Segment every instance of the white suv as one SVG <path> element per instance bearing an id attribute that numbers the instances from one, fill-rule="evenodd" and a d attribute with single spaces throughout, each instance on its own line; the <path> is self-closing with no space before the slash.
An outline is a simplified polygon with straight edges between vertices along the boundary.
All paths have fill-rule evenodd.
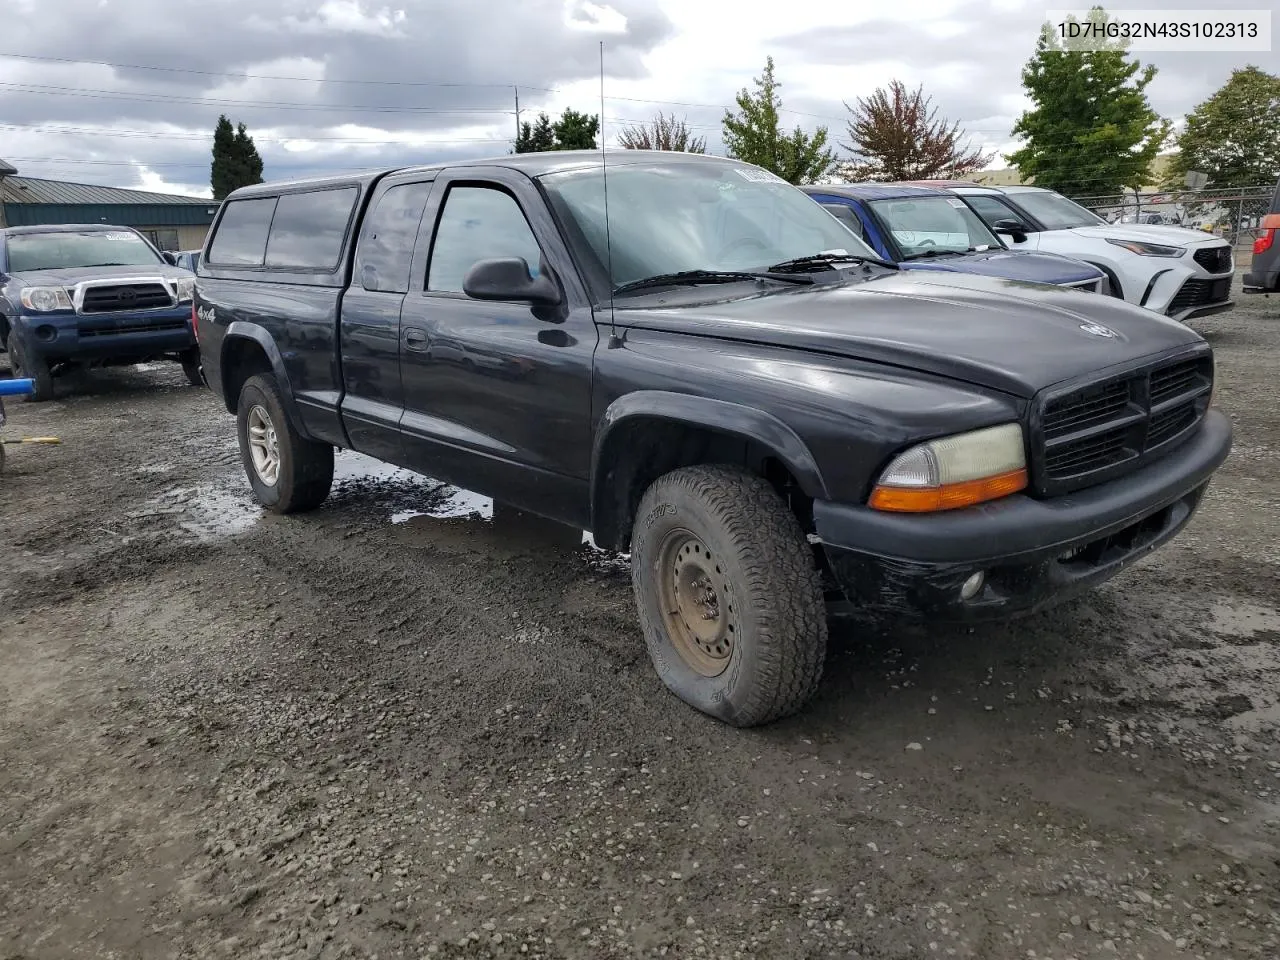
<path id="1" fill-rule="evenodd" d="M 1009 237 L 1011 248 L 1055 253 L 1091 263 L 1107 274 L 1112 295 L 1180 321 L 1232 308 L 1230 293 L 1234 271 L 1233 249 L 1225 240 L 1194 229 L 1150 224 L 1110 224 L 1083 207 L 1050 189 L 1027 186 L 991 187 L 955 181 L 917 181 L 930 186 L 941 187 L 961 196 L 995 232 Z"/>

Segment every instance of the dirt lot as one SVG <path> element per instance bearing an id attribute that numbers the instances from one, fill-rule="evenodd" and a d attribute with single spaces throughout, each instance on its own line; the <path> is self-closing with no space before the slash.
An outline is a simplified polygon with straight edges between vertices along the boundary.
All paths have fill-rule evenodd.
<path id="1" fill-rule="evenodd" d="M 0 503 L 0 958 L 323 957 L 1123 958 L 1280 957 L 1280 529 L 1280 298 L 1196 323 L 1220 350 L 1220 403 L 1235 420 L 1238 444 L 1193 526 L 1172 545 L 1089 598 L 1049 615 L 1004 628 L 916 630 L 841 626 L 818 701 L 804 715 L 763 730 L 734 731 L 692 712 L 665 692 L 643 653 L 624 564 L 551 532 L 466 514 L 483 502 L 346 453 L 331 502 L 303 519 L 264 518 L 249 502 L 229 419 L 207 391 L 185 387 L 175 366 L 89 377 L 54 405 L 11 404 L 8 436 L 58 434 L 63 446 L 10 446 Z"/>

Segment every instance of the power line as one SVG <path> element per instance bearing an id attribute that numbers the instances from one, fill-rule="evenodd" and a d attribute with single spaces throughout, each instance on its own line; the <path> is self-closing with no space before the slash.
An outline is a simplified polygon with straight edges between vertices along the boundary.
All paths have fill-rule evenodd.
<path id="1" fill-rule="evenodd" d="M 470 108 L 393 107 L 372 105 L 340 104 L 321 104 L 255 100 L 251 101 L 215 98 L 198 98 L 140 92 L 121 92 L 0 81 L 0 88 L 43 96 L 64 96 L 130 102 L 174 104 L 232 106 L 241 109 L 259 108 L 333 112 L 338 111 L 423 114 L 495 114 L 510 115 L 512 110 L 476 107 Z"/>
<path id="2" fill-rule="evenodd" d="M 188 68 L 155 65 L 127 64 L 106 61 L 76 58 L 43 56 L 0 51 L 0 57 L 31 61 L 78 65 L 106 66 L 115 69 L 142 70 L 227 78 L 318 83 L 342 83 L 356 85 L 394 86 L 405 87 L 482 87 L 509 88 L 514 85 L 510 82 L 421 81 L 291 77 L 201 70 Z M 557 90 L 524 84 L 518 84 L 526 89 L 552 93 Z"/>

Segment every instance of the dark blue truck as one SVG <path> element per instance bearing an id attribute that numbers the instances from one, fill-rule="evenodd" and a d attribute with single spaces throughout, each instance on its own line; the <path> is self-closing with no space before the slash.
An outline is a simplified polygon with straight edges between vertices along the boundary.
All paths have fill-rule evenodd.
<path id="1" fill-rule="evenodd" d="M 963 199 L 940 189 L 907 185 L 856 184 L 806 186 L 801 189 L 835 216 L 884 259 L 896 263 L 901 269 L 967 273 L 1067 287 L 1093 293 L 1109 293 L 1105 275 L 1097 267 L 1079 260 L 1052 253 L 1010 250 Z"/>
<path id="2" fill-rule="evenodd" d="M 8 351 L 13 376 L 33 379 L 35 388 L 28 400 L 48 400 L 54 396 L 54 378 L 66 370 L 85 365 L 128 365 L 159 359 L 178 360 L 192 385 L 202 385 L 192 317 L 193 274 L 174 265 L 137 232 L 127 227 L 103 225 L 58 225 L 0 228 L 0 346 Z"/>

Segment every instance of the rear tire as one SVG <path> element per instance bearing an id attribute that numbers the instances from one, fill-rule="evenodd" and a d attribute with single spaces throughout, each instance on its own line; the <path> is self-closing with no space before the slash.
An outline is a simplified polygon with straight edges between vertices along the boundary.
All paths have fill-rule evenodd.
<path id="1" fill-rule="evenodd" d="M 827 621 L 821 581 L 811 548 L 795 517 L 771 486 L 761 478 L 731 467 L 699 466 L 678 469 L 654 481 L 641 500 L 632 534 L 632 573 L 641 626 L 654 667 L 668 688 L 686 703 L 733 726 L 748 727 L 770 722 L 799 711 L 817 691 L 823 671 L 827 641 Z"/>
<path id="2" fill-rule="evenodd" d="M 28 402 L 42 402 L 54 399 L 55 394 L 54 379 L 48 363 L 43 360 L 28 360 L 16 336 L 11 334 L 8 345 L 12 379 L 29 378 L 34 381 L 34 389 L 32 393 L 25 396 L 24 400 Z"/>
<path id="3" fill-rule="evenodd" d="M 332 446 L 303 438 L 289 419 L 275 378 L 267 373 L 250 377 L 244 384 L 239 397 L 237 419 L 239 443 L 244 467 L 255 497 L 270 512 L 286 514 L 311 510 L 323 503 L 331 490 L 334 468 L 334 450 Z"/>

